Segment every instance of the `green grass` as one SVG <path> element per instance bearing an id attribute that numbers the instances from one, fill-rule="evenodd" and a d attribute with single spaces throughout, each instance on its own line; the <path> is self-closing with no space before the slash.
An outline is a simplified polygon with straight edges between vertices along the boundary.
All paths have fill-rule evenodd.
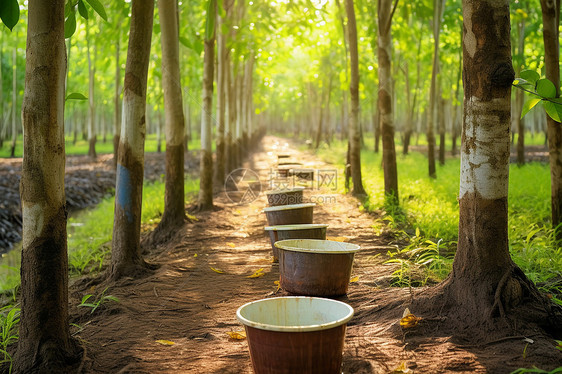
<path id="1" fill-rule="evenodd" d="M 73 142 L 73 138 L 67 136 L 65 139 L 65 151 L 67 155 L 84 155 L 88 154 L 88 141 L 79 137 L 74 145 Z M 108 154 L 113 153 L 113 147 L 112 138 L 108 136 L 105 143 L 100 137 L 96 143 L 96 152 L 99 154 Z M 157 145 L 156 134 L 150 134 L 146 136 L 145 145 L 145 152 L 157 152 Z M 0 148 L 0 158 L 9 158 L 10 156 L 11 140 L 5 140 L 2 148 Z M 190 150 L 195 150 L 200 149 L 200 137 L 195 134 L 195 137 L 190 140 L 188 146 Z M 23 139 L 21 135 L 17 138 L 15 153 L 16 157 L 21 157 L 23 149 Z M 164 137 L 164 135 L 162 135 L 161 151 L 164 152 L 166 148 Z"/>
<path id="2" fill-rule="evenodd" d="M 110 248 L 113 226 L 114 196 L 105 199 L 94 208 L 81 211 L 68 219 L 68 244 L 69 270 L 71 275 L 83 274 L 100 271 L 105 258 L 110 252 Z M 20 250 L 13 250 L 2 256 L 0 263 L 0 293 L 9 301 L 15 302 L 15 297 L 20 281 L 19 275 L 20 259 Z M 165 189 L 164 181 L 159 181 L 152 183 L 145 183 L 143 190 L 142 224 L 153 224 L 159 221 L 164 205 L 163 197 Z M 199 180 L 186 180 L 185 186 L 186 194 L 190 198 L 199 189 Z"/>
<path id="3" fill-rule="evenodd" d="M 448 159 L 444 166 L 437 166 L 437 179 L 428 178 L 427 157 L 415 151 L 404 157 L 401 153 L 397 156 L 400 208 L 385 204 L 383 174 L 381 164 L 381 154 L 375 154 L 369 149 L 361 152 L 363 183 L 369 195 L 363 206 L 369 210 L 378 210 L 399 238 L 406 240 L 407 245 L 398 251 L 390 253 L 390 263 L 396 264 L 395 285 L 424 284 L 429 280 L 439 281 L 449 273 L 458 234 L 458 198 L 460 173 L 460 159 Z M 562 278 L 562 250 L 556 245 L 550 223 L 550 173 L 548 164 L 531 163 L 521 167 L 510 165 L 509 216 L 508 222 L 511 254 L 514 260 L 525 272 L 529 278 L 540 285 L 546 291 L 562 294 L 562 282 L 553 280 Z M 319 156 L 342 170 L 345 151 L 345 143 L 335 141 L 329 149 L 325 147 L 318 151 Z M 343 173 L 340 178 L 339 185 L 343 185 Z"/>

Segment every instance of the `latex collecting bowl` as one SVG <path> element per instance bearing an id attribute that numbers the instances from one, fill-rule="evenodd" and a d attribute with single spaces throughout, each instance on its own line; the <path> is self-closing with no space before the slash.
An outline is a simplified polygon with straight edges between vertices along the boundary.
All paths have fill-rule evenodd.
<path id="1" fill-rule="evenodd" d="M 238 319 L 245 327 L 252 364 L 255 373 L 262 374 L 300 373 L 305 374 L 341 374 L 341 368 L 343 347 L 347 322 L 352 318 L 354 312 L 352 307 L 345 303 L 325 298 L 292 296 L 264 299 L 248 303 L 240 307 L 236 314 Z"/>
<path id="2" fill-rule="evenodd" d="M 357 245 L 344 242 L 310 239 L 292 239 L 288 240 L 277 241 L 274 245 L 278 248 L 279 260 L 280 285 L 284 290 L 297 295 L 322 296 L 337 296 L 347 294 L 352 268 L 355 253 L 361 248 Z"/>
<path id="3" fill-rule="evenodd" d="M 274 262 L 277 262 L 279 257 L 278 250 L 275 246 L 275 242 L 282 240 L 293 239 L 326 239 L 327 224 L 296 224 L 292 225 L 286 225 L 268 226 L 264 228 L 269 234 L 274 260 Z"/>
<path id="4" fill-rule="evenodd" d="M 303 201 L 303 195 L 304 187 L 294 187 L 292 188 L 267 191 L 266 190 L 266 194 L 269 206 L 291 205 L 296 204 L 301 204 Z"/>
<path id="5" fill-rule="evenodd" d="M 305 204 L 295 204 L 274 206 L 265 208 L 264 210 L 269 227 L 270 226 L 294 224 L 308 224 L 313 223 L 313 209 L 316 204 L 312 203 L 307 203 Z"/>

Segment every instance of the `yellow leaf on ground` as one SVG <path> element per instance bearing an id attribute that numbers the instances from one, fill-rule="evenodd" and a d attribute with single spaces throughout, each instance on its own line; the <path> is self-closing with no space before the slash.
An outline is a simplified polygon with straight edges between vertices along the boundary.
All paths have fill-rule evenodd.
<path id="1" fill-rule="evenodd" d="M 410 369 L 406 367 L 406 362 L 402 361 L 400 365 L 389 373 L 390 374 L 410 374 L 414 372 Z"/>
<path id="2" fill-rule="evenodd" d="M 277 287 L 275 292 L 278 292 L 280 289 L 280 282 L 278 281 L 274 281 L 274 283 Z"/>
<path id="3" fill-rule="evenodd" d="M 224 274 L 225 272 L 219 269 L 215 268 L 209 266 L 210 269 L 215 272 L 220 274 Z"/>
<path id="4" fill-rule="evenodd" d="M 255 272 L 247 277 L 248 278 L 257 278 L 265 275 L 264 270 L 262 267 Z"/>
<path id="5" fill-rule="evenodd" d="M 198 255 L 199 254 L 194 254 L 193 258 L 194 257 L 197 257 Z"/>
<path id="6" fill-rule="evenodd" d="M 326 239 L 329 240 L 333 241 L 344 242 L 348 241 L 348 238 L 341 236 L 334 237 L 330 236 L 327 236 Z"/>
<path id="7" fill-rule="evenodd" d="M 421 317 L 417 317 L 413 314 L 410 313 L 403 317 L 400 321 L 400 325 L 404 328 L 410 328 L 416 326 L 422 319 Z"/>
<path id="8" fill-rule="evenodd" d="M 232 332 L 227 332 L 227 334 L 231 339 L 238 340 L 242 340 L 246 338 L 246 334 L 245 331 L 230 331 Z"/>
<path id="9" fill-rule="evenodd" d="M 358 281 L 359 280 L 359 276 L 355 276 L 350 279 L 350 283 L 354 283 Z"/>
<path id="10" fill-rule="evenodd" d="M 162 345 L 171 346 L 177 344 L 173 342 L 168 340 L 156 340 L 156 343 L 158 343 Z"/>
<path id="11" fill-rule="evenodd" d="M 227 242 L 226 245 L 232 248 L 235 248 L 235 244 L 231 242 Z"/>

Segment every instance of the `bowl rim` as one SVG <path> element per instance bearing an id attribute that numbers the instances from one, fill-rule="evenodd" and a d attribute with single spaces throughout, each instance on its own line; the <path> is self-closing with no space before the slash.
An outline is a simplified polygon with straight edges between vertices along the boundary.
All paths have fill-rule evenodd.
<path id="1" fill-rule="evenodd" d="M 288 239 L 284 240 L 278 241 L 274 243 L 276 248 L 289 251 L 306 253 L 329 254 L 347 254 L 354 253 L 360 250 L 360 246 L 356 244 L 344 242 L 335 241 L 331 240 L 311 239 Z M 334 250 L 307 248 L 302 248 L 295 246 L 296 242 L 300 241 L 317 242 L 319 247 L 326 243 L 339 243 L 337 244 L 342 250 Z"/>
<path id="2" fill-rule="evenodd" d="M 268 331 L 287 332 L 305 332 L 325 330 L 343 325 L 350 321 L 354 314 L 354 309 L 348 304 L 341 301 L 327 298 L 304 296 L 286 296 L 284 297 L 278 297 L 256 300 L 246 303 L 238 308 L 236 312 L 236 316 L 240 323 L 246 326 Z M 267 302 L 272 302 L 279 299 L 316 299 L 342 305 L 348 310 L 347 314 L 342 318 L 322 324 L 297 326 L 299 325 L 285 326 L 275 325 L 251 321 L 241 315 L 242 310 L 250 305 Z"/>
<path id="3" fill-rule="evenodd" d="M 318 224 L 312 223 L 310 224 L 296 224 L 278 225 L 268 226 L 264 227 L 264 230 L 269 231 L 278 231 L 299 230 L 311 229 L 320 228 L 326 228 L 330 225 L 326 224 Z"/>
<path id="4" fill-rule="evenodd" d="M 297 204 L 283 205 L 273 206 L 264 208 L 263 212 L 269 212 L 286 210 L 297 209 L 307 208 L 316 206 L 316 203 L 300 203 L 302 204 Z"/>
<path id="5" fill-rule="evenodd" d="M 305 187 L 301 186 L 296 186 L 294 187 L 289 188 L 274 190 L 268 190 L 264 192 L 268 195 L 275 194 L 287 193 L 290 192 L 295 192 L 304 191 L 305 189 Z"/>

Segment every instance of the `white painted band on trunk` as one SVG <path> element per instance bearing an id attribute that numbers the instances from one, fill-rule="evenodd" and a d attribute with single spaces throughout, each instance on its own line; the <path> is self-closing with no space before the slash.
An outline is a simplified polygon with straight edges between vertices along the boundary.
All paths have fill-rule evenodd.
<path id="1" fill-rule="evenodd" d="M 478 192 L 484 199 L 497 199 L 507 197 L 508 189 L 509 165 L 510 135 L 509 104 L 508 99 L 495 99 L 485 103 L 473 97 L 465 102 L 465 106 L 464 139 L 461 155 L 460 190 L 459 195 L 461 199 L 466 193 Z M 500 115 L 504 116 L 503 120 Z"/>
<path id="2" fill-rule="evenodd" d="M 124 94 L 123 105 L 123 120 L 121 130 L 121 142 L 129 146 L 131 153 L 135 160 L 140 161 L 142 165 L 144 158 L 144 146 L 146 127 L 145 121 L 143 119 L 146 113 L 145 100 L 143 97 L 138 96 L 132 92 L 129 92 Z"/>
<path id="3" fill-rule="evenodd" d="M 29 205 L 22 201 L 22 223 L 23 231 L 22 235 L 23 239 L 22 248 L 23 249 L 27 248 L 37 237 L 39 237 L 43 229 L 44 223 L 44 208 L 39 204 L 35 204 Z"/>

